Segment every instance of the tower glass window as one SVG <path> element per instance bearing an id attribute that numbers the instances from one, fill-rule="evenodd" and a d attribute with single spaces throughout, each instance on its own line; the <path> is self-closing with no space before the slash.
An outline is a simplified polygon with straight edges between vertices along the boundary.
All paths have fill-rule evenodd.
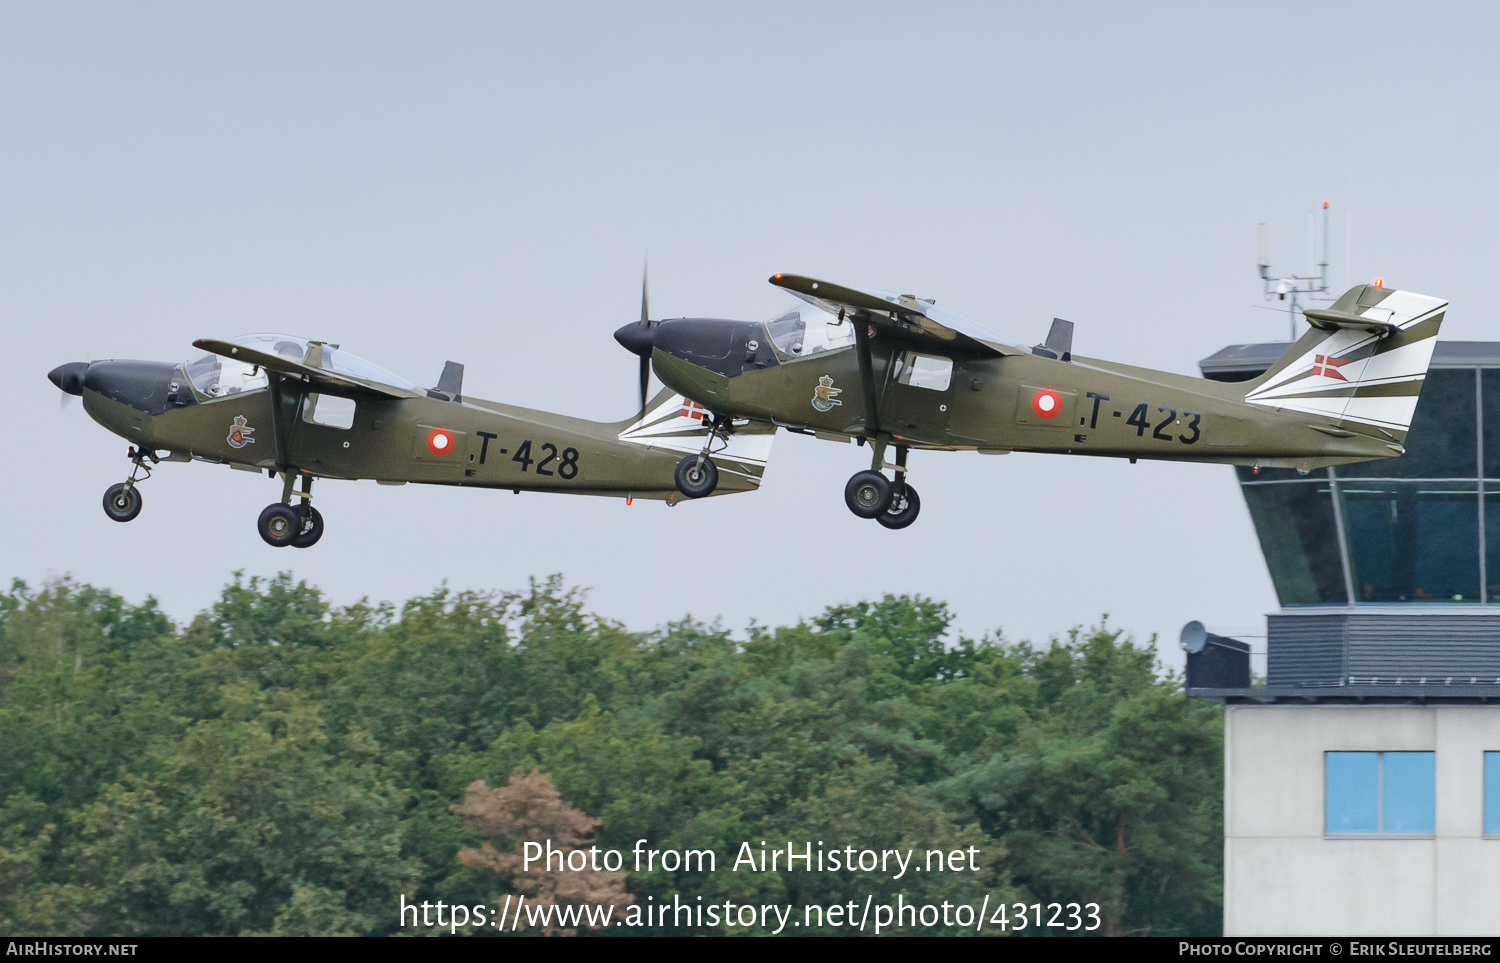
<path id="1" fill-rule="evenodd" d="M 1435 754 L 1431 752 L 1361 752 L 1331 751 L 1325 753 L 1325 835 L 1332 837 L 1428 837 L 1435 833 Z"/>
<path id="2" fill-rule="evenodd" d="M 1488 751 L 1483 754 L 1483 779 L 1484 783 L 1483 812 L 1483 832 L 1485 836 L 1500 837 L 1500 752 Z"/>
<path id="3" fill-rule="evenodd" d="M 1347 599 L 1339 546 L 1338 527 L 1328 479 L 1317 482 L 1285 482 L 1246 484 L 1243 489 L 1276 588 L 1283 604 L 1343 604 Z"/>
<path id="4" fill-rule="evenodd" d="M 1476 483 L 1458 481 L 1416 482 L 1351 480 L 1339 486 L 1356 602 L 1479 602 L 1479 511 Z"/>
<path id="5" fill-rule="evenodd" d="M 1239 480 L 1281 604 L 1285 607 L 1309 605 L 1500 605 L 1500 358 L 1492 344 L 1439 341 L 1404 443 L 1406 453 L 1397 457 L 1316 470 L 1303 477 L 1287 469 L 1238 469 Z M 1217 373 L 1210 358 L 1203 363 L 1206 375 L 1234 381 L 1254 374 L 1246 366 Z M 1230 348 L 1242 358 L 1263 348 L 1268 360 L 1285 349 L 1281 344 Z"/>

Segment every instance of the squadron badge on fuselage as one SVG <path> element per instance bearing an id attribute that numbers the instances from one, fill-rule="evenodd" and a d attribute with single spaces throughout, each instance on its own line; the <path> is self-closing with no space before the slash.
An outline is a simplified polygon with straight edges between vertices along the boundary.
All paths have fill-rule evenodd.
<path id="1" fill-rule="evenodd" d="M 233 420 L 230 430 L 226 440 L 229 445 L 237 450 L 255 442 L 255 438 L 249 436 L 253 434 L 256 429 L 248 426 L 246 417 L 238 414 Z"/>
<path id="2" fill-rule="evenodd" d="M 814 389 L 814 395 L 811 401 L 812 406 L 819 412 L 826 412 L 831 411 L 833 407 L 842 405 L 841 401 L 837 400 L 835 396 L 841 393 L 843 389 L 833 387 L 833 378 L 827 375 L 819 377 L 819 383 Z"/>

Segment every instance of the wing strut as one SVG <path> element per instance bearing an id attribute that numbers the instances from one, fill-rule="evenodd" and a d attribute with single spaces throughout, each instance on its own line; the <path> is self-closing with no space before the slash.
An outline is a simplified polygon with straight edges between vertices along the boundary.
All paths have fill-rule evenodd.
<path id="1" fill-rule="evenodd" d="M 874 382 L 872 354 L 870 344 L 870 326 L 868 321 L 857 315 L 849 320 L 853 323 L 856 339 L 857 351 L 865 408 L 865 424 L 866 434 L 873 439 L 881 432 L 877 396 Z"/>
<path id="2" fill-rule="evenodd" d="M 272 432 L 277 468 L 290 476 L 292 469 L 290 462 L 291 436 L 308 393 L 306 385 L 297 379 L 284 377 L 280 372 L 267 371 L 272 405 Z M 287 385 L 290 381 L 290 399 L 287 398 Z M 289 418 L 287 400 L 292 402 Z"/>

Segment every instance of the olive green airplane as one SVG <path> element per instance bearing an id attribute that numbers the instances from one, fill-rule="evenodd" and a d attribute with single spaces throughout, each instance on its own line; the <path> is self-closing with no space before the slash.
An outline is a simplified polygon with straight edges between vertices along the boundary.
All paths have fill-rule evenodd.
<path id="1" fill-rule="evenodd" d="M 130 442 L 131 476 L 106 490 L 103 508 L 110 519 L 128 523 L 142 511 L 140 484 L 160 462 L 203 461 L 280 477 L 282 495 L 259 514 L 258 532 L 272 546 L 310 547 L 323 536 L 323 516 L 310 502 L 313 478 L 370 479 L 389 485 L 412 483 L 656 499 L 671 505 L 683 499 L 677 479 L 707 451 L 723 470 L 718 492 L 754 491 L 761 483 L 775 426 L 712 419 L 702 407 L 664 389 L 633 418 L 615 423 L 600 423 L 475 399 L 462 394 L 463 365 L 448 361 L 435 388 L 424 389 L 335 345 L 278 334 L 258 334 L 226 341 L 206 339 L 193 342 L 208 354 L 183 364 L 117 360 L 69 363 L 50 371 L 49 379 L 68 395 L 79 395 L 92 418 Z"/>
<path id="2" fill-rule="evenodd" d="M 851 512 L 895 530 L 911 525 L 920 510 L 920 498 L 906 477 L 909 450 L 1027 451 L 1289 468 L 1305 473 L 1317 467 L 1400 456 L 1447 303 L 1439 299 L 1373 285 L 1355 286 L 1326 308 L 1303 311 L 1311 327 L 1265 374 L 1247 383 L 1229 384 L 1072 355 L 1073 323 L 1056 318 L 1044 343 L 1027 347 L 923 298 L 850 288 L 801 276 L 776 274 L 769 280 L 806 303 L 767 322 L 687 318 L 631 323 L 614 332 L 617 341 L 640 357 L 642 385 L 651 367 L 666 386 L 711 412 L 710 434 L 697 460 L 684 460 L 678 486 L 689 498 L 711 494 L 719 478 L 710 447 L 742 431 L 774 427 L 833 440 L 871 444 L 871 468 L 854 474 L 844 489 Z"/>

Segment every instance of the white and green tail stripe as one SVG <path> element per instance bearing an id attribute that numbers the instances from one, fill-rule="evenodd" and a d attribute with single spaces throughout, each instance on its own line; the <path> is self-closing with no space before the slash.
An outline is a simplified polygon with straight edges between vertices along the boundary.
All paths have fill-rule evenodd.
<path id="1" fill-rule="evenodd" d="M 1447 304 L 1446 300 L 1398 290 L 1364 286 L 1351 289 L 1327 311 L 1309 312 L 1315 329 L 1298 341 L 1266 374 L 1248 387 L 1246 402 L 1280 410 L 1300 411 L 1336 422 L 1352 422 L 1403 434 L 1409 428 Z"/>

